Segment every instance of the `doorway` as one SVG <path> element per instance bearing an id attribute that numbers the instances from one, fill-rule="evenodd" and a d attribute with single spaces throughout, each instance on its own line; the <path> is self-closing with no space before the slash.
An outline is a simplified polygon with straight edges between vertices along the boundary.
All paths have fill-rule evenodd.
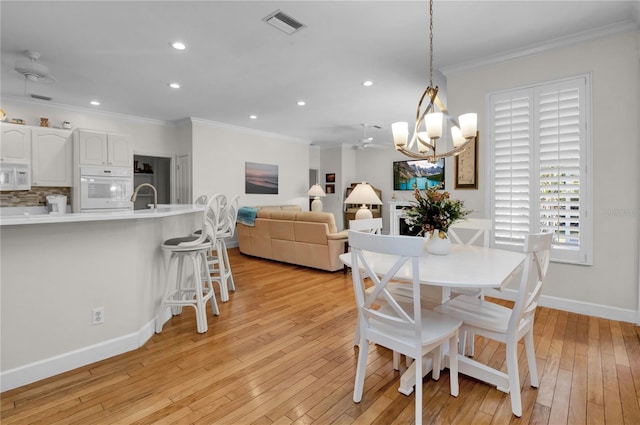
<path id="1" fill-rule="evenodd" d="M 150 183 L 157 189 L 157 200 L 158 204 L 171 204 L 171 158 L 159 157 L 140 155 L 134 155 L 134 187 L 138 187 L 141 183 Z M 144 189 L 146 190 L 141 190 L 138 195 L 134 204 L 134 210 L 147 209 L 149 204 L 153 204 L 153 191 Z"/>

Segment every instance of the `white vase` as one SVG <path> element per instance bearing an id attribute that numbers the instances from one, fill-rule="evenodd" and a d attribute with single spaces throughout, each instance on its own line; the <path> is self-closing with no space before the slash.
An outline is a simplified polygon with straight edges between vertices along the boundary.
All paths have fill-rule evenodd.
<path id="1" fill-rule="evenodd" d="M 450 253 L 451 249 L 451 243 L 446 233 L 436 229 L 431 233 L 426 235 L 427 240 L 426 245 L 427 251 L 432 254 L 441 255 L 446 255 Z"/>

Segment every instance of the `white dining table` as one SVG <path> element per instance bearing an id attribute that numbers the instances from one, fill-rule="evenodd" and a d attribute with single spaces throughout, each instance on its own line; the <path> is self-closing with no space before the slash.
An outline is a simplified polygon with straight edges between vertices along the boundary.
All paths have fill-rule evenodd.
<path id="1" fill-rule="evenodd" d="M 477 246 L 458 245 L 454 244 L 449 255 L 436 255 L 425 252 L 420 259 L 419 280 L 421 284 L 426 285 L 421 292 L 421 297 L 428 307 L 448 302 L 452 288 L 501 289 L 519 274 L 525 257 L 524 253 Z M 468 357 L 458 356 L 459 372 L 494 385 L 504 391 L 508 386 L 506 375 Z M 388 271 L 396 257 L 384 254 L 369 252 L 365 254 L 374 272 L 383 274 Z M 407 395 L 412 394 L 415 381 L 413 367 L 409 367 L 402 376 L 399 391 Z M 410 264 L 408 262 L 396 275 L 397 279 L 411 281 L 412 275 Z M 340 254 L 340 259 L 346 266 L 351 267 L 351 253 Z M 431 359 L 425 358 L 423 371 L 427 374 L 431 369 Z"/>

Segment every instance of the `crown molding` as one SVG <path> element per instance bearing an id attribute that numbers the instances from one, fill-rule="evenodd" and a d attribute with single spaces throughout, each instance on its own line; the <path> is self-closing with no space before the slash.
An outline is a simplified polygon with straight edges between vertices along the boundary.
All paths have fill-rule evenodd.
<path id="1" fill-rule="evenodd" d="M 311 144 L 310 140 L 300 138 L 259 130 L 238 126 L 231 124 L 223 123 L 195 117 L 189 117 L 191 123 L 203 126 L 218 128 L 222 128 L 242 132 L 248 134 L 257 135 L 265 137 L 282 139 L 296 143 Z"/>
<path id="2" fill-rule="evenodd" d="M 630 31 L 638 31 L 638 24 L 632 20 L 628 20 L 621 23 L 617 23 L 578 33 L 569 36 L 552 39 L 542 43 L 529 46 L 529 47 L 491 56 L 484 58 L 455 65 L 447 66 L 439 69 L 446 76 L 457 73 L 474 69 L 480 67 L 499 63 L 532 55 L 552 50 L 557 48 L 569 46 L 596 39 L 606 37 L 620 33 Z"/>
<path id="3" fill-rule="evenodd" d="M 75 106 L 47 101 L 39 101 L 26 99 L 22 97 L 12 96 L 3 96 L 3 100 L 19 103 L 27 105 L 32 105 L 40 107 L 49 107 L 55 109 L 63 110 L 80 113 L 84 113 L 92 115 L 98 115 L 106 117 L 121 119 L 125 120 L 157 125 L 175 125 L 175 121 L 166 121 L 142 117 L 106 111 L 98 110 L 92 108 Z"/>

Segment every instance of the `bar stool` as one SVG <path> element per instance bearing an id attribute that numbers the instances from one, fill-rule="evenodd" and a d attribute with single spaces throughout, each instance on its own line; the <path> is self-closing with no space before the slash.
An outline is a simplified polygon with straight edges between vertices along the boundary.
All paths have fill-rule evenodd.
<path id="1" fill-rule="evenodd" d="M 235 284 L 233 278 L 226 245 L 226 239 L 233 237 L 235 233 L 237 218 L 239 200 L 239 196 L 235 196 L 230 202 L 228 202 L 221 215 L 221 222 L 214 243 L 214 249 L 217 253 L 210 261 L 210 266 L 218 265 L 218 268 L 213 267 L 212 272 L 216 274 L 220 280 L 221 294 L 221 299 L 226 302 L 229 298 L 229 291 L 235 291 Z"/>
<path id="2" fill-rule="evenodd" d="M 173 238 L 163 242 L 160 248 L 170 252 L 167 270 L 167 277 L 170 276 L 171 265 L 177 263 L 176 285 L 172 288 L 167 278 L 167 289 L 162 303 L 161 314 L 156 321 L 156 333 L 160 333 L 163 327 L 162 314 L 167 306 L 171 307 L 172 315 L 180 314 L 183 306 L 192 306 L 196 312 L 197 329 L 198 333 L 207 332 L 208 328 L 206 313 L 206 302 L 210 301 L 214 315 L 220 315 L 207 262 L 207 251 L 212 248 L 220 217 L 219 198 L 213 197 L 208 201 L 203 213 L 201 233 L 183 237 Z M 183 273 L 185 260 L 192 265 L 193 274 L 189 276 Z"/>

